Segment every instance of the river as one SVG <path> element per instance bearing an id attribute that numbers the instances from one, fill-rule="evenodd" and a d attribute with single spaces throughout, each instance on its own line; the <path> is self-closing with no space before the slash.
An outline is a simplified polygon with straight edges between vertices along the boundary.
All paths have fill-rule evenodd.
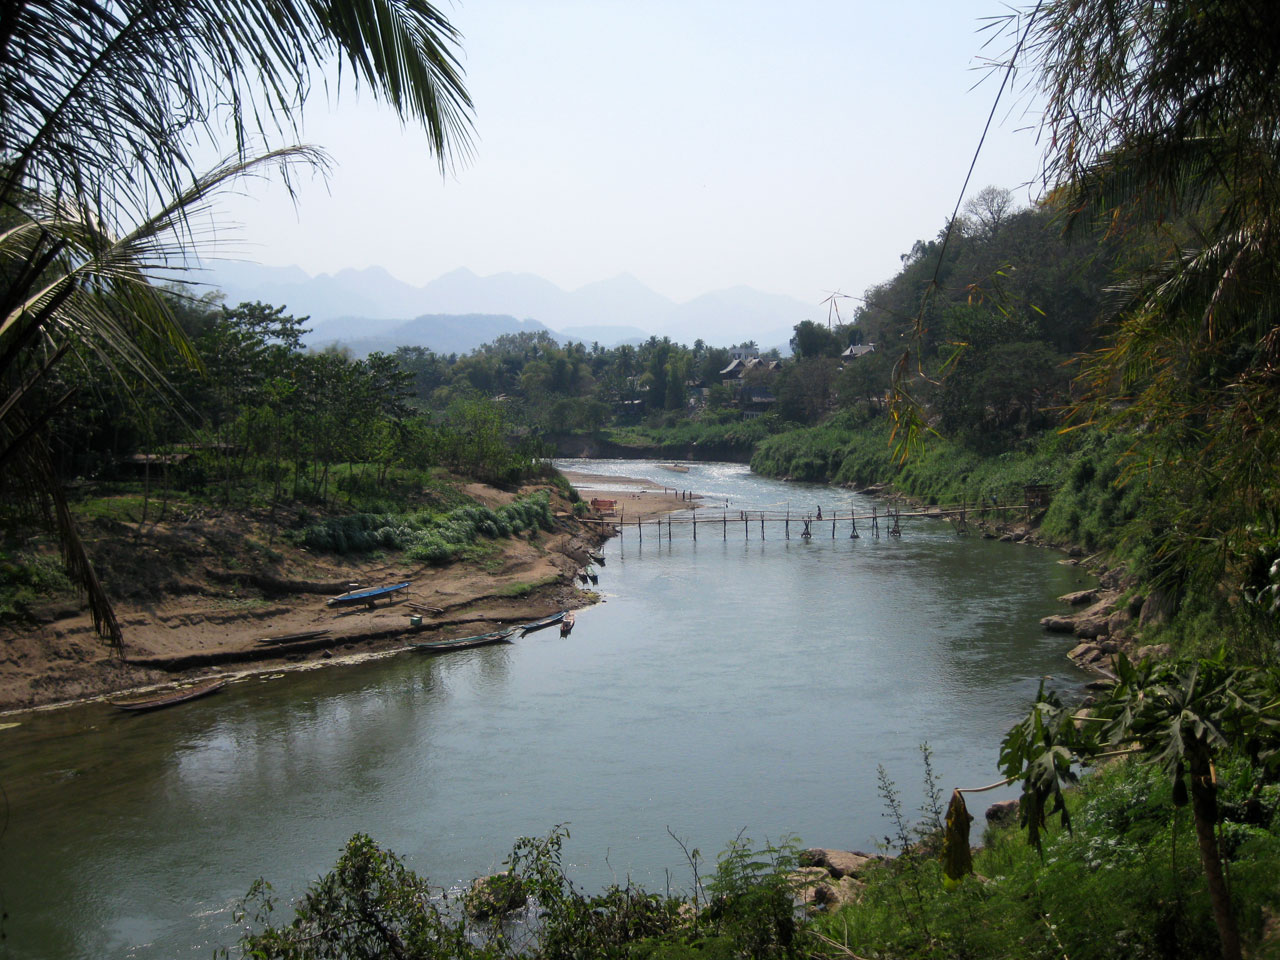
<path id="1" fill-rule="evenodd" d="M 900 539 L 821 527 L 811 541 L 767 531 L 700 527 L 698 543 L 677 525 L 670 541 L 649 529 L 642 545 L 633 528 L 608 543 L 599 583 L 606 602 L 580 612 L 570 638 L 549 629 L 511 644 L 431 657 L 409 653 L 356 666 L 249 679 L 210 698 L 151 714 L 124 716 L 99 703 L 18 717 L 20 725 L 0 732 L 0 781 L 7 805 L 0 850 L 5 955 L 13 958 L 204 957 L 235 939 L 229 910 L 255 877 L 265 876 L 286 899 L 332 865 L 346 839 L 359 830 L 399 853 L 435 884 L 454 887 L 499 868 L 514 839 L 569 824 L 566 859 L 572 878 L 588 889 L 628 877 L 653 888 L 688 887 L 688 870 L 669 832 L 712 855 L 741 831 L 758 842 L 795 836 L 806 844 L 870 850 L 891 829 L 876 789 L 877 766 L 884 765 L 913 813 L 921 798 L 919 743 L 929 742 L 943 789 L 994 781 L 998 741 L 1047 674 L 1062 689 L 1084 679 L 1065 658 L 1063 637 L 1046 635 L 1036 621 L 1058 609 L 1055 596 L 1088 585 L 1085 574 L 1050 551 L 956 535 L 945 521 L 907 520 Z M 565 461 L 561 465 L 591 473 L 646 477 L 701 493 L 729 509 L 870 509 L 872 501 L 849 492 L 766 480 L 734 464 L 694 464 L 682 475 L 639 461 Z M 990 794 L 973 800 L 979 819 Z"/>

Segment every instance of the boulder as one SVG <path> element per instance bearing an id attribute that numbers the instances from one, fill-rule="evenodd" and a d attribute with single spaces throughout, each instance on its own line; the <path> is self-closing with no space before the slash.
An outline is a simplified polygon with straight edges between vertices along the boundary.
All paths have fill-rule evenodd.
<path id="1" fill-rule="evenodd" d="M 1116 590 L 1120 588 L 1124 581 L 1124 571 L 1120 568 L 1099 571 L 1098 581 L 1101 588 L 1108 590 Z"/>
<path id="2" fill-rule="evenodd" d="M 1115 611 L 1108 619 L 1107 624 L 1108 626 L 1107 633 L 1113 636 L 1123 636 L 1127 631 L 1127 629 L 1133 618 L 1128 608 Z"/>
<path id="3" fill-rule="evenodd" d="M 1105 654 L 1098 645 L 1090 642 L 1079 644 L 1068 653 L 1068 657 L 1079 664 L 1092 664 L 1104 658 Z"/>
<path id="4" fill-rule="evenodd" d="M 988 807 L 985 813 L 986 819 L 990 825 L 999 826 L 1015 823 L 1019 815 L 1020 799 L 1012 799 L 995 803 Z"/>
<path id="5" fill-rule="evenodd" d="M 1074 633 L 1076 628 L 1076 621 L 1074 617 L 1065 616 L 1051 615 L 1041 619 L 1040 623 L 1048 632 L 1063 633 Z"/>
<path id="6" fill-rule="evenodd" d="M 788 879 L 793 895 L 798 903 L 810 905 L 828 902 L 833 893 L 825 892 L 825 888 L 830 888 L 833 880 L 824 868 L 816 866 L 801 866 L 789 875 Z M 824 890 L 823 894 L 818 892 Z"/>
<path id="7" fill-rule="evenodd" d="M 1077 606 L 1089 604 L 1093 604 L 1098 599 L 1098 593 L 1097 589 L 1086 589 L 1062 595 L 1057 599 L 1072 606 Z"/>
<path id="8" fill-rule="evenodd" d="M 464 897 L 463 906 L 468 916 L 476 920 L 485 920 L 506 915 L 524 906 L 528 899 L 520 878 L 512 876 L 507 870 L 499 873 L 476 879 L 473 883 L 471 889 Z"/>
<path id="9" fill-rule="evenodd" d="M 829 876 L 838 879 L 848 876 L 859 876 L 867 863 L 881 859 L 880 858 L 852 851 L 846 851 L 824 848 L 812 848 L 801 852 L 800 863 L 805 866 L 822 868 Z"/>
<path id="10" fill-rule="evenodd" d="M 827 910 L 834 910 L 846 905 L 856 903 L 860 900 L 866 885 L 862 882 L 850 876 L 846 876 L 832 882 L 824 882 L 817 885 L 813 890 L 812 903 Z"/>
<path id="11" fill-rule="evenodd" d="M 1108 635 L 1107 625 L 1108 617 L 1103 614 L 1094 614 L 1088 617 L 1083 615 L 1075 619 L 1075 635 L 1084 640 L 1095 640 L 1099 637 Z"/>

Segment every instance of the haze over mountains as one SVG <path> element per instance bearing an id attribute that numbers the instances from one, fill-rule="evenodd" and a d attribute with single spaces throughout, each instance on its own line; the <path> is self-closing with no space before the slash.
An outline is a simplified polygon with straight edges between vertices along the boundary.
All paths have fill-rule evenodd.
<path id="1" fill-rule="evenodd" d="M 313 277 L 297 267 L 272 267 L 229 261 L 211 265 L 201 281 L 224 291 L 227 304 L 256 300 L 287 307 L 291 315 L 311 317 L 310 347 L 341 341 L 359 355 L 403 345 L 421 345 L 442 353 L 465 352 L 503 333 L 546 329 L 563 341 L 597 342 L 607 347 L 663 335 L 690 346 L 698 338 L 717 346 L 755 340 L 763 350 L 777 346 L 785 351 L 795 323 L 821 317 L 823 309 L 786 296 L 763 293 L 744 286 L 708 293 L 681 304 L 661 295 L 627 274 L 567 291 L 534 274 L 504 273 L 482 277 L 462 267 L 419 287 L 398 280 L 382 268 L 349 269 Z"/>

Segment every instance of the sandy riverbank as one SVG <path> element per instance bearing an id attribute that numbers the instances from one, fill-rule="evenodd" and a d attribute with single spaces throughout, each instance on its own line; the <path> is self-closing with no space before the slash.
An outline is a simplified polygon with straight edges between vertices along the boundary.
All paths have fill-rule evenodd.
<path id="1" fill-rule="evenodd" d="M 0 713 L 43 707 L 170 685 L 212 675 L 234 676 L 350 663 L 403 650 L 412 641 L 466 636 L 536 619 L 564 608 L 578 608 L 594 602 L 595 594 L 577 588 L 575 576 L 609 531 L 572 521 L 568 502 L 559 503 L 556 531 L 507 540 L 481 563 L 457 563 L 441 568 L 409 564 L 395 557 L 361 561 L 346 557 L 314 555 L 275 541 L 272 562 L 264 567 L 252 543 L 265 539 L 252 518 L 222 516 L 147 526 L 117 524 L 97 540 L 95 553 L 116 582 L 128 581 L 134 593 L 116 599 L 116 611 L 125 635 L 125 661 L 113 656 L 93 631 L 86 611 L 66 604 L 40 611 L 38 624 L 0 630 Z M 645 519 L 690 507 L 690 502 L 645 480 L 572 474 L 570 479 L 585 500 L 604 495 L 619 500 L 627 518 Z M 325 604 L 334 583 L 389 584 L 407 581 L 412 585 L 395 601 L 337 611 Z M 473 483 L 466 491 L 491 507 L 510 501 L 515 495 Z M 259 639 L 322 630 L 325 635 L 282 646 L 262 645 Z"/>
<path id="2" fill-rule="evenodd" d="M 562 471 L 585 501 L 589 502 L 594 498 L 615 500 L 616 506 L 614 517 L 633 522 L 637 520 L 644 521 L 678 511 L 695 509 L 702 499 L 695 493 L 689 492 L 687 497 L 681 494 L 682 489 L 674 485 L 680 482 L 679 475 L 673 475 L 673 485 L 665 487 L 649 480 L 568 470 Z"/>

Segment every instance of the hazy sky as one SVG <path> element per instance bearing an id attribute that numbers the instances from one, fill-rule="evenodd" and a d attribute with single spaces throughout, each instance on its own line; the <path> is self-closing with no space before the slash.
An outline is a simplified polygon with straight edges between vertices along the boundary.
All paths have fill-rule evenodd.
<path id="1" fill-rule="evenodd" d="M 379 264 L 404 281 L 421 284 L 460 266 L 482 273 L 534 272 L 567 289 L 627 272 L 677 301 L 739 283 L 817 303 L 834 288 L 854 295 L 892 276 L 914 240 L 935 236 L 954 204 L 999 84 L 993 75 L 978 85 L 982 56 L 1004 51 L 1003 40 L 982 51 L 981 19 L 1007 11 L 997 0 L 916 0 L 912 2 L 703 0 L 473 0 L 448 7 L 463 36 L 462 55 L 477 114 L 473 161 L 442 179 L 420 132 L 402 126 L 368 97 L 344 92 L 332 109 L 319 90 L 305 118 L 303 139 L 328 149 L 337 166 L 328 181 L 304 177 L 295 210 L 282 187 L 257 187 L 222 204 L 222 222 L 241 224 L 233 249 L 265 265 L 298 265 L 312 274 Z M 1006 95 L 968 192 L 992 183 L 1014 188 L 1024 204 L 1037 171 L 1036 119 L 1013 94 Z"/>

